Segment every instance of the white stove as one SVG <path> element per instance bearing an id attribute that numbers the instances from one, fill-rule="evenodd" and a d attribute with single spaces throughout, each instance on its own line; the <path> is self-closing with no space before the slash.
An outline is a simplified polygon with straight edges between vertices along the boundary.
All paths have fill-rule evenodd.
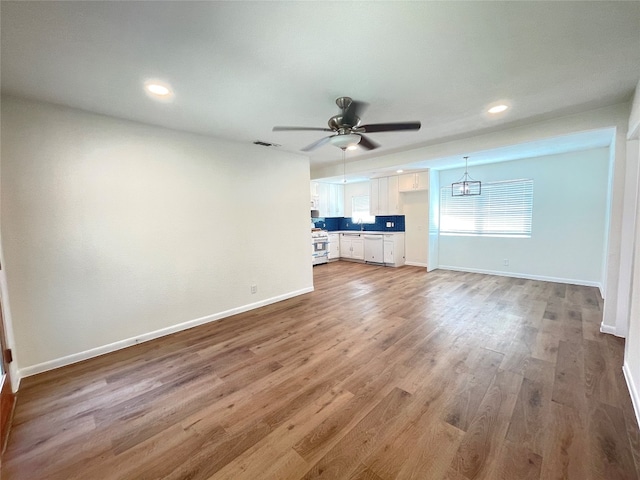
<path id="1" fill-rule="evenodd" d="M 312 264 L 314 265 L 323 264 L 328 262 L 328 244 L 329 238 L 327 230 L 312 230 L 311 234 L 312 256 Z"/>

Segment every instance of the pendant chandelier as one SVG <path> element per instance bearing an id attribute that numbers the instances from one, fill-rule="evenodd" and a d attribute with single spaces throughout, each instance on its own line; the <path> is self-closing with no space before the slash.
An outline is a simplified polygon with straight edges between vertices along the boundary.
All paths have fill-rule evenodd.
<path id="1" fill-rule="evenodd" d="M 467 170 L 468 164 L 468 156 L 465 156 L 465 171 L 462 177 L 456 182 L 452 183 L 452 196 L 464 196 L 481 195 L 481 182 L 473 179 L 469 175 Z"/>

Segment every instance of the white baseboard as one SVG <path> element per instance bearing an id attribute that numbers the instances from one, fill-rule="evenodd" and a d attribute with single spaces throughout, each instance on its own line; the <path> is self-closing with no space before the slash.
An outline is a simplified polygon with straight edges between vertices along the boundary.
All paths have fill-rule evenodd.
<path id="1" fill-rule="evenodd" d="M 598 282 L 588 281 L 576 279 L 571 279 L 559 277 L 554 277 L 513 272 L 497 271 L 468 268 L 463 268 L 454 266 L 438 265 L 439 269 L 455 271 L 493 275 L 542 281 L 576 285 L 596 287 L 602 291 L 602 285 Z"/>
<path id="2" fill-rule="evenodd" d="M 141 343 L 204 324 L 271 304 L 314 291 L 313 286 L 302 289 L 221 312 L 202 317 L 161 329 L 87 350 L 38 364 L 19 369 L 20 378 L 26 377 L 95 357 Z"/>
<path id="3" fill-rule="evenodd" d="M 612 326 L 601 323 L 600 328 L 600 332 L 602 333 L 609 334 L 622 338 L 625 338 L 618 334 L 615 326 Z"/>
<path id="4" fill-rule="evenodd" d="M 405 261 L 405 265 L 428 268 L 427 267 L 429 266 L 425 263 L 415 262 L 409 261 Z"/>
<path id="5" fill-rule="evenodd" d="M 623 372 L 631 398 L 635 413 L 638 424 L 640 424 L 640 395 L 627 364 L 625 360 L 623 367 Z"/>

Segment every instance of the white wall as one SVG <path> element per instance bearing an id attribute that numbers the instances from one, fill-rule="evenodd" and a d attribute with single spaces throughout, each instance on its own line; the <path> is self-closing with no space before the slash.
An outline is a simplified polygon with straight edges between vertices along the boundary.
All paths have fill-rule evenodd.
<path id="1" fill-rule="evenodd" d="M 632 281 L 630 289 L 630 311 L 627 337 L 625 343 L 624 372 L 631 395 L 637 418 L 640 424 L 640 192 L 636 191 L 635 206 L 635 229 L 631 242 L 633 246 L 631 259 L 624 259 L 632 264 Z M 636 149 L 636 158 L 640 157 L 640 80 L 636 89 L 629 121 L 629 146 Z"/>
<path id="2" fill-rule="evenodd" d="M 312 290 L 308 208 L 309 163 L 307 158 L 257 146 L 234 143 L 149 126 L 35 102 L 2 97 L 2 177 L 1 228 L 19 369 L 25 375 L 73 361 L 145 338 L 247 308 Z M 250 294 L 251 284 L 258 285 L 258 294 Z"/>
<path id="3" fill-rule="evenodd" d="M 422 191 L 401 193 L 402 210 L 405 217 L 405 260 L 407 265 L 421 266 L 426 267 L 428 259 L 429 235 L 429 191 Z"/>
<path id="4" fill-rule="evenodd" d="M 623 216 L 625 191 L 628 174 L 627 167 L 628 162 L 626 144 L 627 129 L 625 125 L 616 128 L 614 139 L 610 147 L 610 154 L 611 158 L 609 175 L 610 191 L 610 200 L 608 224 L 608 235 L 606 239 L 606 247 L 607 253 L 605 269 L 604 296 L 605 300 L 601 330 L 606 333 L 618 334 L 616 327 L 621 317 L 627 318 L 628 312 L 618 311 L 619 301 L 621 297 L 629 294 L 628 285 L 620 285 L 620 274 L 621 266 L 624 260 L 622 251 L 625 243 L 623 236 Z"/>
<path id="5" fill-rule="evenodd" d="M 454 236 L 440 236 L 439 247 L 440 268 L 446 268 L 504 274 L 508 275 L 590 285 L 600 285 L 603 277 L 602 262 L 604 251 L 605 212 L 607 203 L 607 175 L 609 160 L 608 148 L 591 150 L 470 167 L 472 176 L 485 182 L 525 178 L 533 178 L 534 202 L 532 232 L 531 238 L 513 238 Z M 440 186 L 450 185 L 462 175 L 463 169 L 440 171 Z M 509 266 L 503 266 L 504 259 L 509 259 Z"/>
<path id="6" fill-rule="evenodd" d="M 18 369 L 18 364 L 17 351 L 15 343 L 15 336 L 13 332 L 13 326 L 8 291 L 4 258 L 1 238 L 0 241 L 0 262 L 4 268 L 0 272 L 0 303 L 2 310 L 5 332 L 5 339 L 7 343 L 4 347 L 12 350 L 13 356 L 13 361 L 8 366 L 12 390 L 15 393 L 18 389 L 20 377 Z"/>
<path id="7" fill-rule="evenodd" d="M 623 200 L 623 213 L 621 231 L 620 258 L 620 266 L 618 278 L 618 296 L 616 304 L 615 328 L 609 332 L 621 337 L 626 337 L 628 333 L 628 327 L 630 308 L 632 277 L 634 239 L 636 216 L 636 206 L 640 172 L 639 168 L 638 147 L 638 140 L 627 141 L 627 160 L 625 168 L 625 180 Z"/>
<path id="8" fill-rule="evenodd" d="M 640 423 L 640 196 L 636 196 L 636 212 L 635 231 L 633 237 L 633 257 L 632 261 L 633 269 L 631 274 L 632 278 L 630 299 L 630 311 L 628 327 L 628 331 L 625 343 L 624 372 L 631 395 L 635 410 L 638 422 Z M 640 95 L 640 86 L 635 92 Z M 634 141 L 635 146 L 638 147 L 639 141 Z M 638 153 L 640 157 L 640 147 Z"/>

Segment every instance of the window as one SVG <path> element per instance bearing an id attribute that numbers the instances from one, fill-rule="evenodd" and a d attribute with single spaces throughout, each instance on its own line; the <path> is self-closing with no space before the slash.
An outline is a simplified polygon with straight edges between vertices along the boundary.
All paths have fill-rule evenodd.
<path id="1" fill-rule="evenodd" d="M 362 196 L 352 196 L 352 221 L 355 223 L 375 223 L 375 216 L 370 215 L 369 206 L 369 197 L 367 194 Z"/>
<path id="2" fill-rule="evenodd" d="M 441 188 L 440 197 L 440 235 L 455 235 L 517 237 L 526 238 L 531 237 L 532 227 L 533 187 L 533 179 L 521 179 L 507 181 L 482 183 L 482 194 L 478 196 L 452 196 L 450 185 Z"/>

